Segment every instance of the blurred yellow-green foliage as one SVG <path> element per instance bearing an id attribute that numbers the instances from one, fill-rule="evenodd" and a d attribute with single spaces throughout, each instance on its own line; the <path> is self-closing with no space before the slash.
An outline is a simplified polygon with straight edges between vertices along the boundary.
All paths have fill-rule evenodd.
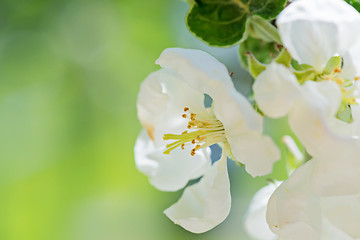
<path id="1" fill-rule="evenodd" d="M 141 128 L 136 116 L 136 95 L 141 81 L 152 71 L 159 68 L 153 63 L 165 47 L 197 47 L 209 49 L 188 33 L 183 20 L 187 9 L 186 1 L 170 0 L 137 1 L 125 0 L 0 0 L 0 194 L 0 240 L 86 240 L 143 239 L 150 240 L 173 239 L 247 239 L 242 226 L 243 216 L 252 193 L 266 182 L 262 179 L 251 180 L 242 168 L 232 165 L 231 172 L 233 206 L 230 216 L 224 223 L 206 234 L 198 235 L 189 233 L 166 218 L 162 211 L 175 202 L 182 192 L 166 193 L 158 191 L 149 184 L 147 178 L 137 171 L 134 164 L 133 147 L 137 135 Z M 214 54 L 233 65 L 231 71 L 240 71 L 236 56 L 236 49 L 215 50 Z M 243 78 L 245 85 L 251 82 L 247 76 Z"/>

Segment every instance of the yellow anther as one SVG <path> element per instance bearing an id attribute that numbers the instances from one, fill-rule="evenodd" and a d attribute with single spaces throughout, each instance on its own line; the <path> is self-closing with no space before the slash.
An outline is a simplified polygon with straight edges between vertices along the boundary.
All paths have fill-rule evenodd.
<path id="1" fill-rule="evenodd" d="M 327 75 L 327 76 L 324 77 L 324 80 L 331 80 L 331 77 Z"/>
<path id="2" fill-rule="evenodd" d="M 358 81 L 360 78 L 359 76 L 358 76 L 353 79 L 356 81 Z"/>
<path id="3" fill-rule="evenodd" d="M 179 147 L 184 150 L 186 144 L 192 143 L 195 147 L 191 151 L 191 156 L 194 156 L 197 149 L 205 148 L 214 144 L 222 142 L 227 142 L 222 124 L 210 111 L 208 116 L 201 115 L 197 116 L 195 113 L 183 114 L 182 117 L 189 119 L 187 127 L 191 131 L 184 131 L 180 134 L 165 134 L 163 138 L 165 140 L 172 140 L 174 141 L 166 145 L 166 149 L 163 154 L 170 154 L 171 151 Z M 184 109 L 185 113 L 190 110 L 187 106 Z"/>
<path id="4" fill-rule="evenodd" d="M 341 88 L 341 90 L 344 94 L 346 91 L 346 89 L 345 88 Z"/>
<path id="5" fill-rule="evenodd" d="M 336 78 L 334 79 L 336 83 L 340 85 L 344 83 L 344 80 L 340 78 Z"/>
<path id="6" fill-rule="evenodd" d="M 336 73 L 341 73 L 342 72 L 341 68 L 337 67 L 334 69 L 335 74 Z"/>
<path id="7" fill-rule="evenodd" d="M 201 141 L 205 139 L 207 137 L 203 137 L 197 136 L 196 139 L 197 141 Z"/>

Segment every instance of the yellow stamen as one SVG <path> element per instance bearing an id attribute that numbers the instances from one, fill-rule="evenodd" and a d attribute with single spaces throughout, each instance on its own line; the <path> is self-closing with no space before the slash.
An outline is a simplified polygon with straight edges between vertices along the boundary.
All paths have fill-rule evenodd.
<path id="1" fill-rule="evenodd" d="M 210 146 L 216 143 L 227 142 L 225 135 L 225 131 L 223 125 L 215 116 L 212 112 L 199 115 L 192 113 L 190 115 L 190 120 L 186 128 L 194 130 L 192 131 L 184 131 L 180 134 L 165 134 L 163 138 L 165 140 L 175 140 L 171 143 L 166 145 L 166 150 L 163 154 L 168 154 L 177 147 L 181 147 L 181 149 L 185 149 L 185 144 L 197 144 L 190 152 L 191 156 L 194 156 L 197 150 Z M 185 107 L 183 111 L 189 111 L 189 107 Z M 182 117 L 189 117 L 185 113 Z"/>
<path id="2" fill-rule="evenodd" d="M 344 83 L 344 80 L 340 78 L 335 78 L 334 81 L 338 84 L 340 85 Z"/>

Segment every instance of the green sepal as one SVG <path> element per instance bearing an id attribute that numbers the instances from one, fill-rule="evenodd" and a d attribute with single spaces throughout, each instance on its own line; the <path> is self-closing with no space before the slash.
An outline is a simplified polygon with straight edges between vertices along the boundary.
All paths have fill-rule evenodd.
<path id="1" fill-rule="evenodd" d="M 260 39 L 266 42 L 275 42 L 279 44 L 282 44 L 280 36 L 276 27 L 274 26 L 268 21 L 258 16 L 252 16 L 248 18 L 247 25 L 247 29 L 246 29 L 251 36 L 255 38 Z"/>
<path id="2" fill-rule="evenodd" d="M 291 58 L 292 60 L 290 53 L 284 48 L 283 48 L 275 60 L 275 62 L 283 65 L 288 68 L 290 67 L 291 63 Z"/>
<path id="3" fill-rule="evenodd" d="M 301 84 L 308 80 L 314 80 L 317 75 L 317 74 L 316 70 L 312 69 L 307 69 L 309 70 L 299 71 L 293 71 L 299 83 Z"/>
<path id="4" fill-rule="evenodd" d="M 340 106 L 336 116 L 338 119 L 343 121 L 349 123 L 353 122 L 353 120 L 351 108 L 346 102 L 342 102 Z"/>
<path id="5" fill-rule="evenodd" d="M 337 68 L 341 68 L 342 60 L 341 56 L 337 56 L 330 58 L 330 59 L 327 63 L 322 73 L 325 74 L 331 74 L 335 72 L 333 71 Z"/>
<path id="6" fill-rule="evenodd" d="M 314 68 L 310 65 L 304 64 L 299 64 L 296 60 L 292 59 L 291 61 L 291 65 L 295 70 L 300 71 L 308 70 Z"/>
<path id="7" fill-rule="evenodd" d="M 261 63 L 255 58 L 253 54 L 249 53 L 247 55 L 248 63 L 249 73 L 253 76 L 251 77 L 257 78 L 258 75 L 265 70 L 266 70 L 266 65 L 265 65 Z"/>

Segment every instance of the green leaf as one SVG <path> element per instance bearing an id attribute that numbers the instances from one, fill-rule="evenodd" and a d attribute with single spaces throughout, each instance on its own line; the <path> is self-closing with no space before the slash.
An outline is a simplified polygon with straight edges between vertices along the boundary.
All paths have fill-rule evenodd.
<path id="1" fill-rule="evenodd" d="M 186 0 L 189 6 L 191 7 L 195 4 L 195 0 Z"/>
<path id="2" fill-rule="evenodd" d="M 255 15 L 267 20 L 272 19 L 283 9 L 286 0 L 195 0 L 195 4 L 190 9 L 185 20 L 190 31 L 209 45 L 216 46 L 228 46 L 236 44 L 243 38 L 246 28 L 248 18 Z"/>
<path id="3" fill-rule="evenodd" d="M 345 0 L 346 2 L 352 6 L 359 12 L 360 12 L 360 1 L 358 0 Z"/>

